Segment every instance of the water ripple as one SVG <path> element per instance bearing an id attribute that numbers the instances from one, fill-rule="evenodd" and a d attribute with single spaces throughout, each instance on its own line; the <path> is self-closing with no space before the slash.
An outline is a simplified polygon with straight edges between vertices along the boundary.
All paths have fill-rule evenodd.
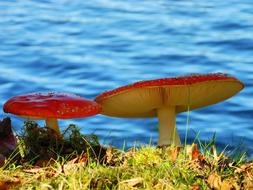
<path id="1" fill-rule="evenodd" d="M 226 72 L 236 76 L 245 83 L 245 89 L 234 97 L 222 103 L 190 112 L 190 122 L 189 141 L 193 140 L 199 131 L 201 140 L 208 140 L 216 132 L 218 144 L 224 147 L 228 144 L 235 148 L 242 138 L 246 148 L 253 153 L 252 115 L 253 105 L 252 101 L 253 83 L 253 36 L 253 5 L 251 0 L 212 1 L 204 2 L 199 0 L 187 1 L 168 1 L 162 0 L 156 1 L 110 0 L 74 1 L 70 2 L 65 0 L 54 1 L 48 0 L 38 1 L 30 0 L 28 1 L 0 1 L 0 80 L 1 84 L 0 107 L 10 97 L 19 94 L 40 91 L 56 91 L 71 92 L 92 99 L 100 93 L 135 81 L 196 73 Z M 127 119 L 113 118 L 99 115 L 94 117 L 60 121 L 63 128 L 70 123 L 77 123 L 85 133 L 96 132 L 104 143 L 110 143 L 119 147 L 126 143 L 127 147 L 133 146 L 135 142 L 142 143 L 156 142 L 158 137 L 157 130 L 157 119 Z M 177 116 L 178 127 L 182 140 L 185 136 L 186 116 L 184 113 Z M 15 129 L 20 130 L 23 120 L 18 117 L 12 116 Z M 1 111 L 1 117 L 7 116 Z"/>

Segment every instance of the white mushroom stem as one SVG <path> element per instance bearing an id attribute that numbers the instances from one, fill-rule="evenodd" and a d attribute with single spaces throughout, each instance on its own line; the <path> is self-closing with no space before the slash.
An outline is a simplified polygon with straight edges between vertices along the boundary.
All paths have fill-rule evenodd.
<path id="1" fill-rule="evenodd" d="M 180 145 L 180 140 L 176 127 L 176 118 L 175 107 L 173 106 L 168 106 L 164 107 L 157 109 L 158 120 L 159 124 L 159 135 L 158 146 L 169 145 L 171 144 L 176 145 Z"/>
<path id="2" fill-rule="evenodd" d="M 60 132 L 58 124 L 58 120 L 55 118 L 47 118 L 46 121 L 46 127 L 53 129 L 57 134 L 60 134 Z"/>

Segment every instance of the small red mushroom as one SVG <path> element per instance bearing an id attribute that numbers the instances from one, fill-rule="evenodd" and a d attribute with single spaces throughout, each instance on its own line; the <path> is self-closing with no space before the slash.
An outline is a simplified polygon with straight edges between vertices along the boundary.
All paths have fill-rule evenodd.
<path id="1" fill-rule="evenodd" d="M 3 108 L 5 113 L 11 113 L 25 118 L 39 120 L 46 120 L 46 126 L 54 130 L 59 134 L 60 133 L 57 119 L 65 119 L 86 117 L 91 116 L 97 114 L 101 112 L 101 106 L 94 101 L 86 99 L 76 95 L 68 93 L 31 93 L 29 94 L 19 95 L 11 98 L 5 103 Z"/>
<path id="2" fill-rule="evenodd" d="M 115 117 L 130 118 L 135 118 L 158 117 L 159 123 L 159 137 L 158 144 L 159 146 L 171 144 L 180 145 L 180 139 L 176 129 L 176 123 L 175 119 L 177 114 L 188 110 L 192 110 L 214 104 L 224 100 L 238 93 L 244 86 L 241 81 L 229 75 L 220 73 L 215 73 L 213 74 L 196 74 L 187 76 L 141 81 L 106 92 L 96 97 L 95 101 L 102 105 L 102 114 Z"/>
<path id="3" fill-rule="evenodd" d="M 9 117 L 7 117 L 0 121 L 0 167 L 4 165 L 5 161 L 6 158 L 16 149 L 17 145 L 17 140 L 12 130 L 11 121 Z"/>

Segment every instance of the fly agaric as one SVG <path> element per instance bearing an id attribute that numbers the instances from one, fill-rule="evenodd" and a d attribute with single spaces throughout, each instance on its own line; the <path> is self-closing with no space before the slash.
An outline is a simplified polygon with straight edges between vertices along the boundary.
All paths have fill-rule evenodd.
<path id="1" fill-rule="evenodd" d="M 58 135 L 60 132 L 57 119 L 65 119 L 86 117 L 91 116 L 97 114 L 101 112 L 101 106 L 94 101 L 86 99 L 76 95 L 67 93 L 31 93 L 27 94 L 15 96 L 10 99 L 5 103 L 3 108 L 5 113 L 11 113 L 25 118 L 37 120 L 46 120 L 46 126 L 54 130 Z"/>
<path id="2" fill-rule="evenodd" d="M 180 139 L 176 129 L 176 114 L 179 113 L 200 108 L 223 101 L 239 92 L 244 86 L 241 81 L 229 75 L 220 73 L 215 73 L 211 74 L 197 74 L 172 78 L 165 78 L 153 80 L 140 81 L 132 84 L 120 87 L 110 91 L 105 92 L 97 96 L 95 100 L 98 104 L 102 105 L 102 114 L 114 117 L 129 118 L 135 118 L 158 117 L 159 125 L 159 137 L 158 144 L 159 146 L 173 144 L 180 145 Z"/>

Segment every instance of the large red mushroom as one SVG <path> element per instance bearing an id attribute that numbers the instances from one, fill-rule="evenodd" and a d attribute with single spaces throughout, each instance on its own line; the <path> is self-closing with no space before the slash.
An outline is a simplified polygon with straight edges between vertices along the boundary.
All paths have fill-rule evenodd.
<path id="1" fill-rule="evenodd" d="M 86 117 L 91 116 L 97 114 L 101 112 L 101 106 L 94 101 L 83 98 L 74 94 L 66 93 L 31 93 L 29 94 L 19 95 L 11 98 L 5 103 L 3 108 L 5 113 L 11 113 L 28 119 L 41 120 L 46 120 L 46 126 L 54 130 L 58 135 L 60 132 L 57 119 L 65 119 Z"/>
<path id="2" fill-rule="evenodd" d="M 244 86 L 242 82 L 236 78 L 226 74 L 218 73 L 212 74 L 197 74 L 179 77 L 141 81 L 112 90 L 103 93 L 97 96 L 95 100 L 98 103 L 102 105 L 102 114 L 114 117 L 129 118 L 135 118 L 158 117 L 159 123 L 159 137 L 158 144 L 159 146 L 171 144 L 180 145 L 180 139 L 176 129 L 176 114 L 189 110 L 192 110 L 220 102 L 238 93 Z"/>

